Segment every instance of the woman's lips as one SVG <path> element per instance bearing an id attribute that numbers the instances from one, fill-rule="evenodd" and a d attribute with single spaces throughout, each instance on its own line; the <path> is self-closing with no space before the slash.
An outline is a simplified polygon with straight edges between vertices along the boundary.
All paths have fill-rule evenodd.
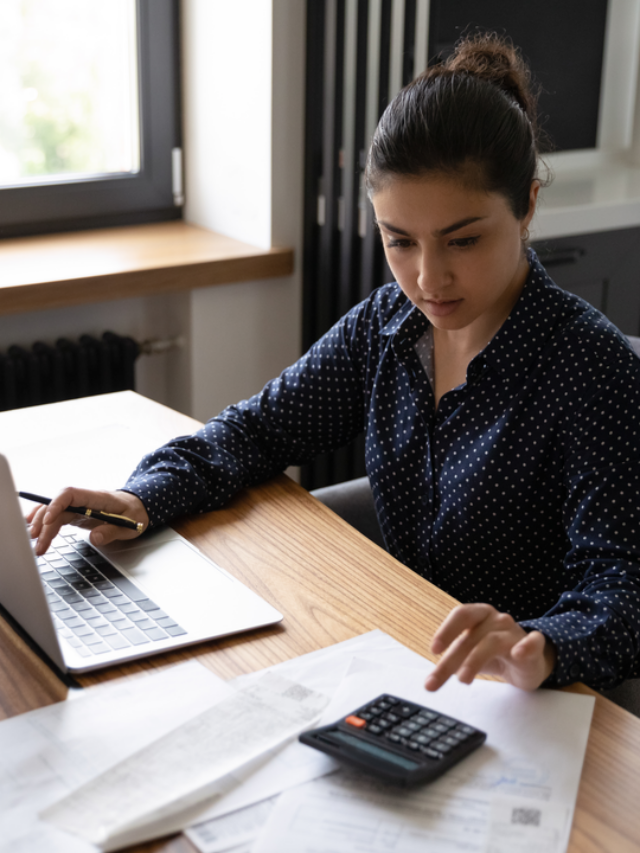
<path id="1" fill-rule="evenodd" d="M 433 315 L 433 316 L 442 317 L 446 316 L 454 312 L 458 306 L 463 302 L 462 298 L 457 300 L 444 301 L 438 302 L 429 300 L 425 300 L 427 312 Z"/>

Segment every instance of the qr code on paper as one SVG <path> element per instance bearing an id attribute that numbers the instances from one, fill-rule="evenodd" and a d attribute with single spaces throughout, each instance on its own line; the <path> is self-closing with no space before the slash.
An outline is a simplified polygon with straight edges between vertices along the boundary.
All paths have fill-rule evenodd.
<path id="1" fill-rule="evenodd" d="M 313 691 L 299 684 L 294 683 L 283 692 L 282 696 L 299 702 L 306 700 L 310 696 L 312 695 Z"/>
<path id="2" fill-rule="evenodd" d="M 542 814 L 540 810 L 535 808 L 520 808 L 513 808 L 511 814 L 511 823 L 519 825 L 540 827 Z"/>

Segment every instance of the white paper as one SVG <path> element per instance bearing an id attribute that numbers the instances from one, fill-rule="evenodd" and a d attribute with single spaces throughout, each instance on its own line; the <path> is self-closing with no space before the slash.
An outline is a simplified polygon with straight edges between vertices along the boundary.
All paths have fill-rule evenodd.
<path id="1" fill-rule="evenodd" d="M 541 690 L 529 694 L 509 685 L 478 680 L 466 686 L 453 679 L 435 693 L 425 693 L 423 670 L 407 657 L 410 667 L 390 669 L 357 658 L 331 704 L 337 718 L 386 691 L 425 705 L 487 731 L 487 743 L 434 783 L 407 791 L 384 783 L 367 774 L 340 772 L 281 794 L 261 837 L 253 848 L 254 853 L 311 853 L 327 849 L 334 853 L 377 853 L 381 850 L 415 851 L 448 850 L 543 853 L 561 853 L 567 846 L 593 707 L 594 698 Z M 527 802 L 531 811 L 538 811 L 543 843 L 537 844 L 533 824 L 525 824 Z M 504 801 L 514 803 L 510 812 Z"/>
<path id="2" fill-rule="evenodd" d="M 227 787 L 229 773 L 297 734 L 317 719 L 328 701 L 323 695 L 268 672 L 258 682 L 245 687 L 80 788 L 41 813 L 41 817 L 108 850 L 150 839 L 185 826 L 201 809 L 201 803 Z"/>
<path id="3" fill-rule="evenodd" d="M 92 844 L 64 832 L 38 818 L 39 811 L 146 745 L 233 692 L 233 688 L 198 662 L 193 661 L 146 674 L 140 673 L 134 678 L 125 678 L 99 686 L 72 692 L 68 700 L 0 722 L 0 852 L 5 853 L 88 853 L 96 849 Z"/>
<path id="4" fill-rule="evenodd" d="M 218 853 L 236 848 L 241 845 L 249 845 L 259 834 L 266 823 L 277 800 L 277 795 L 270 798 L 197 825 L 188 830 L 187 835 L 201 853 Z"/>
<path id="5" fill-rule="evenodd" d="M 538 803 L 524 807 L 519 799 L 511 805 L 510 798 L 502 798 L 502 811 L 493 812 L 492 804 L 463 791 L 454 796 L 444 790 L 432 790 L 427 797 L 421 789 L 405 790 L 387 785 L 371 777 L 348 772 L 341 772 L 292 790 L 281 796 L 262 837 L 252 846 L 252 853 L 276 850 L 280 853 L 314 853 L 321 850 L 336 853 L 379 853 L 386 850 L 407 853 L 463 851 L 472 853 L 560 853 L 568 809 L 551 803 Z M 540 826 L 511 823 L 513 811 L 526 809 L 540 813 Z"/>
<path id="6" fill-rule="evenodd" d="M 220 816 L 239 810 L 301 784 L 336 770 L 340 764 L 328 756 L 295 741 L 270 755 L 266 755 L 260 766 L 252 766 L 233 774 L 237 782 L 236 786 L 216 799 L 210 808 L 198 818 L 198 823 L 186 831 L 187 836 L 202 853 L 207 853 L 211 848 L 206 838 L 215 838 L 222 830 L 216 824 Z M 334 695 L 347 672 L 354 667 L 354 656 L 357 655 L 358 666 L 376 669 L 383 663 L 390 667 L 411 664 L 426 677 L 434 665 L 379 630 L 374 631 L 282 663 L 261 672 L 240 676 L 233 681 L 234 687 L 252 683 L 265 672 L 272 672 L 330 696 Z M 336 707 L 332 701 L 324 711 L 318 725 L 329 724 L 351 709 Z M 254 825 L 253 835 L 257 837 L 257 829 Z"/>
<path id="7" fill-rule="evenodd" d="M 485 853 L 558 853 L 563 849 L 563 839 L 569 818 L 567 806 L 560 803 L 548 802 L 543 803 L 515 797 L 496 797 L 492 798 L 489 816 Z"/>

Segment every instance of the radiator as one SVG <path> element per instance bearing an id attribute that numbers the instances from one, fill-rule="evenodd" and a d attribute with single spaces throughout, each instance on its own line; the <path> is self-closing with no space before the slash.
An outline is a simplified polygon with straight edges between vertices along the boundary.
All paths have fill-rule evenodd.
<path id="1" fill-rule="evenodd" d="M 110 392 L 133 389 L 135 385 L 134 363 L 141 351 L 141 346 L 133 339 L 107 331 L 99 338 L 84 334 L 76 342 L 61 337 L 53 346 L 37 341 L 30 349 L 12 345 L 4 354 L 0 353 L 0 411 Z"/>

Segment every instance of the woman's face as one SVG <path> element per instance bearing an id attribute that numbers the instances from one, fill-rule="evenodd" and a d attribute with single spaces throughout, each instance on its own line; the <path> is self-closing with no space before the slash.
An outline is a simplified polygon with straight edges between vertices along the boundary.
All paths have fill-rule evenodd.
<path id="1" fill-rule="evenodd" d="M 404 293 L 426 316 L 436 329 L 453 332 L 465 329 L 488 340 L 501 326 L 519 297 L 528 273 L 528 264 L 524 254 L 522 240 L 533 215 L 539 185 L 534 181 L 530 196 L 530 211 L 523 221 L 516 219 L 506 199 L 500 194 L 470 189 L 460 180 L 442 174 L 419 177 L 393 177 L 372 199 L 389 266 Z"/>

